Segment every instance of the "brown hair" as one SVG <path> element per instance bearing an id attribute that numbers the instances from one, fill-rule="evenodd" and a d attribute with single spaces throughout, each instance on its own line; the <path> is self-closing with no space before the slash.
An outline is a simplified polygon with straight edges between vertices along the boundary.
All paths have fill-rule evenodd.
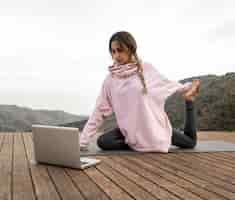
<path id="1" fill-rule="evenodd" d="M 121 32 L 117 32 L 112 35 L 109 42 L 109 50 L 110 54 L 112 54 L 112 50 L 111 45 L 113 41 L 117 41 L 120 45 L 122 47 L 127 47 L 127 48 L 130 53 L 131 59 L 133 59 L 137 62 L 138 70 L 138 74 L 140 79 L 143 86 L 143 93 L 146 94 L 147 94 L 147 89 L 143 73 L 143 66 L 142 62 L 139 58 L 137 54 L 137 44 L 133 36 L 128 32 L 124 31 L 119 31 Z"/>

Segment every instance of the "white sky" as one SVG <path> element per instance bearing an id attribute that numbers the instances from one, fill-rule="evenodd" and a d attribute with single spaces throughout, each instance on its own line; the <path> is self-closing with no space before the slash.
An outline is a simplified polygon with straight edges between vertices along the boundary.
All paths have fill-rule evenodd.
<path id="1" fill-rule="evenodd" d="M 132 0 L 105 0 L 101 1 L 89 0 L 39 0 L 8 0 L 0 2 L 0 87 L 1 95 L 0 104 L 13 104 L 30 107 L 36 109 L 57 109 L 76 114 L 91 114 L 103 80 L 108 72 L 107 68 L 112 62 L 108 50 L 108 42 L 112 34 L 117 31 L 124 30 L 131 32 L 137 41 L 139 56 L 145 61 L 153 63 L 159 71 L 167 77 L 176 80 L 199 75 L 214 74 L 220 75 L 235 71 L 235 0 Z"/>

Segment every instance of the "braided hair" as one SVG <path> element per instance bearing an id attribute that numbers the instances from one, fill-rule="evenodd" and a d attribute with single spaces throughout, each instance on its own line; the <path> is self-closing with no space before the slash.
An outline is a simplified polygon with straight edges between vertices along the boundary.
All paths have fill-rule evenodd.
<path id="1" fill-rule="evenodd" d="M 128 32 L 124 31 L 119 31 L 121 32 L 117 32 L 112 35 L 109 42 L 109 51 L 111 55 L 112 51 L 111 45 L 113 41 L 117 41 L 123 49 L 125 46 L 128 50 L 130 54 L 132 61 L 134 61 L 137 63 L 138 71 L 138 75 L 142 84 L 143 88 L 142 92 L 144 93 L 142 94 L 147 94 L 147 88 L 145 80 L 143 73 L 143 66 L 142 62 L 139 58 L 137 54 L 137 44 L 133 36 Z"/>

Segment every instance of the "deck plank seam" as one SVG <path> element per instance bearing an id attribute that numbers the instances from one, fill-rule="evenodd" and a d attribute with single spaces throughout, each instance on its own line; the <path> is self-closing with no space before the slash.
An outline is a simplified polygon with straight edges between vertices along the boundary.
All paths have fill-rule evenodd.
<path id="1" fill-rule="evenodd" d="M 116 183 L 117 182 L 112 181 L 112 179 L 110 178 L 101 171 L 103 170 L 98 169 L 95 165 L 96 170 L 98 170 L 102 175 L 108 179 L 116 186 L 125 193 L 132 199 L 136 200 L 136 198 L 127 191 L 125 190 Z"/>
<path id="2" fill-rule="evenodd" d="M 202 190 L 206 190 L 207 192 L 212 193 L 218 196 L 223 198 L 224 199 L 226 198 L 219 193 L 216 193 L 213 191 L 207 189 L 209 188 L 205 187 L 201 186 L 201 185 L 194 182 L 190 180 L 190 181 L 184 177 L 177 174 L 172 174 L 174 173 L 170 172 L 166 169 L 162 167 L 157 166 L 160 168 L 164 171 L 165 171 L 171 174 L 171 175 L 179 177 L 180 179 L 184 179 L 184 181 L 186 181 L 192 184 L 196 187 L 200 187 Z M 179 169 L 175 167 L 173 168 L 176 168 L 178 170 L 182 171 L 181 172 L 186 174 L 187 175 L 192 176 L 203 181 L 205 181 L 199 177 L 198 177 L 194 175 Z M 195 194 L 196 193 L 187 188 L 184 189 L 191 191 L 189 192 L 191 192 Z M 152 156 L 148 158 L 152 159 L 154 161 L 156 161 L 154 158 L 152 158 Z M 158 160 L 157 160 L 159 162 L 163 164 L 164 164 L 164 163 Z M 179 185 L 181 188 L 182 186 L 177 183 L 175 184 Z M 202 197 L 199 195 L 201 198 L 205 198 L 203 197 Z M 197 193 L 196 195 L 198 195 Z"/>
<path id="3" fill-rule="evenodd" d="M 213 186 L 216 188 L 219 188 L 225 192 L 232 193 L 234 192 L 232 191 L 227 189 L 224 185 L 212 182 L 213 181 L 208 182 L 208 179 L 204 178 L 203 178 L 200 176 L 196 176 L 194 173 L 186 172 L 185 171 L 181 169 L 182 172 L 187 174 L 191 176 L 193 176 L 200 180 L 202 180 L 202 181 L 207 183 L 208 185 Z M 227 182 L 223 181 L 221 181 L 221 179 L 216 178 L 217 181 L 220 181 L 225 184 L 229 184 Z M 212 191 L 210 192 L 213 192 L 221 196 L 223 196 L 223 198 L 228 198 L 224 196 L 219 193 Z M 190 167 L 184 164 L 184 167 L 188 170 L 190 170 Z M 179 169 L 177 167 L 173 165 L 173 167 L 171 164 L 171 167 Z M 158 161 L 161 162 L 164 164 L 165 163 L 161 161 L 163 160 Z M 207 173 L 207 176 L 209 176 L 211 175 Z M 202 171 L 205 173 L 207 172 Z M 206 186 L 205 189 L 206 187 L 208 191 L 208 189 Z M 200 173 L 202 172 L 201 170 Z"/>
<path id="4" fill-rule="evenodd" d="M 51 182 L 54 187 L 54 188 L 58 195 L 61 200 L 63 200 L 63 198 L 55 182 L 50 173 L 48 168 L 50 167 L 46 166 L 45 167 L 46 171 Z"/>
<path id="5" fill-rule="evenodd" d="M 33 180 L 32 173 L 30 165 L 29 159 L 26 148 L 25 139 L 23 135 L 25 133 L 21 133 L 21 137 L 23 144 L 24 148 L 24 152 L 27 160 L 27 166 L 29 173 L 30 178 L 32 185 L 34 195 L 35 199 L 36 200 L 38 200 L 38 197 L 36 193 L 36 188 L 35 184 Z"/>
<path id="6" fill-rule="evenodd" d="M 152 197 L 155 198 L 157 197 L 155 196 L 150 192 L 147 190 L 142 186 L 137 183 L 133 180 L 129 178 L 125 174 L 121 173 L 122 172 L 112 167 L 113 166 L 107 163 L 109 162 L 105 161 L 104 161 L 106 165 L 107 165 L 111 168 L 117 172 L 122 176 L 126 178 L 130 181 L 135 184 L 146 192 L 151 194 Z M 136 174 L 139 176 L 140 176 L 145 179 L 148 180 L 144 177 L 143 177 L 135 172 L 122 165 L 123 167 Z M 157 185 L 155 183 L 152 184 Z M 159 197 L 158 199 L 160 200 Z"/>
<path id="7" fill-rule="evenodd" d="M 216 166 L 220 164 L 218 163 L 217 162 L 221 162 L 221 160 L 216 157 L 214 158 L 210 156 L 212 155 L 209 154 L 205 157 L 203 157 L 205 159 L 207 159 L 205 160 L 211 163 L 211 161 L 218 161 L 216 162 L 215 162 Z M 225 166 L 227 171 L 232 171 L 232 169 L 231 165 L 226 165 L 229 163 L 223 163 L 223 166 Z M 201 158 L 203 158 L 202 157 L 201 155 L 197 155 L 197 157 Z"/>
<path id="8" fill-rule="evenodd" d="M 125 178 L 129 181 L 136 185 L 138 187 L 142 189 L 147 193 L 149 193 L 153 198 L 157 198 L 155 196 L 148 191 L 143 187 L 135 182 L 129 178 L 127 178 L 129 177 L 124 175 L 126 174 L 123 174 L 119 171 L 112 167 L 111 165 L 107 164 L 107 162 L 103 161 L 105 164 L 107 166 L 118 173 L 120 175 Z M 110 180 L 113 182 L 114 182 L 112 179 Z M 118 185 L 120 184 L 116 184 L 120 187 L 122 187 Z M 98 169 L 101 171 L 103 170 Z"/>
<path id="9" fill-rule="evenodd" d="M 212 177 L 214 178 L 220 182 L 227 184 L 227 181 L 226 181 L 220 177 L 216 176 Z M 183 162 L 184 167 L 185 167 L 189 169 L 190 169 L 188 165 L 190 163 L 185 163 L 185 158 L 183 158 L 179 157 L 181 158 L 177 158 L 183 161 L 184 163 Z M 200 168 L 200 171 L 204 173 L 208 176 L 211 176 L 210 172 L 207 171 L 202 168 Z M 204 178 L 196 176 L 193 174 L 188 172 L 189 174 L 194 176 L 200 178 L 201 180 L 208 181 L 207 179 L 202 179 Z M 216 184 L 213 182 L 212 184 L 216 185 L 220 187 L 222 186 L 220 184 Z M 203 163 L 206 164 L 209 168 L 208 162 L 207 163 Z M 199 159 L 202 160 L 202 159 L 203 158 Z M 171 156 L 173 156 L 172 154 Z M 194 158 L 195 160 L 195 157 Z"/>
<path id="10" fill-rule="evenodd" d="M 185 200 L 183 198 L 174 193 L 170 190 L 169 190 L 166 188 L 160 185 L 157 185 L 158 186 L 165 191 L 166 191 L 177 198 L 182 199 L 180 200 Z M 157 184 L 155 182 L 148 178 L 143 175 L 142 174 L 135 171 L 134 172 L 136 173 L 140 176 L 147 180 L 156 185 Z M 127 168 L 132 171 L 134 171 L 130 168 L 129 168 L 127 164 L 125 164 L 121 163 L 121 165 L 125 166 Z M 126 158 L 124 158 L 130 161 L 128 162 L 132 162 L 130 163 L 136 164 L 130 160 Z M 123 160 L 125 159 L 121 158 L 119 158 Z M 152 172 L 147 171 L 150 173 Z"/>
<path id="11" fill-rule="evenodd" d="M 187 189 L 183 187 L 178 185 L 177 183 L 170 179 L 164 178 L 166 177 L 162 175 L 159 173 L 154 172 L 156 171 L 150 170 L 149 171 L 149 172 L 155 175 L 160 177 L 166 181 L 170 182 L 170 183 L 175 185 L 179 188 L 180 188 L 188 193 L 191 193 L 200 199 L 205 199 L 194 192 L 190 191 Z M 134 162 L 136 161 L 129 158 L 125 158 Z M 149 165 L 151 165 L 153 164 L 148 162 Z M 147 170 L 147 169 L 145 166 L 144 168 Z"/>
<path id="12" fill-rule="evenodd" d="M 85 195 L 82 191 L 81 189 L 80 191 L 80 189 L 76 183 L 72 178 L 70 174 L 68 172 L 66 168 L 64 171 L 67 176 L 68 176 L 71 181 L 73 185 L 81 195 L 84 199 L 84 200 L 88 200 Z"/>

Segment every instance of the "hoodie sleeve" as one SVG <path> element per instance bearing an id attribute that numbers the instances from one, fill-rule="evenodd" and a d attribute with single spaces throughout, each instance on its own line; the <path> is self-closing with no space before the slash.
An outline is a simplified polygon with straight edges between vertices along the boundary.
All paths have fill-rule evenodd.
<path id="1" fill-rule="evenodd" d="M 96 104 L 92 114 L 91 115 L 88 120 L 81 134 L 80 139 L 80 146 L 83 147 L 87 147 L 89 143 L 91 137 L 96 134 L 98 129 L 102 124 L 104 120 L 104 117 L 111 115 L 113 112 L 111 101 L 110 85 L 108 77 L 103 81 L 101 91 L 96 101 Z"/>
<path id="2" fill-rule="evenodd" d="M 162 82 L 163 81 L 164 81 L 166 85 L 165 85 L 167 93 L 168 93 L 167 96 L 170 96 L 176 92 L 179 93 L 183 93 L 187 91 L 191 88 L 192 84 L 192 82 L 181 83 L 177 81 L 171 80 L 168 79 L 161 75 Z"/>
<path id="3" fill-rule="evenodd" d="M 192 82 L 181 83 L 177 81 L 171 80 L 170 80 L 160 73 L 159 72 L 153 65 L 152 67 L 152 73 L 154 73 L 156 78 L 157 78 L 158 83 L 160 92 L 162 94 L 162 98 L 165 100 L 166 99 L 170 96 L 174 94 L 175 92 L 179 93 L 183 93 L 189 90 L 192 86 Z"/>

